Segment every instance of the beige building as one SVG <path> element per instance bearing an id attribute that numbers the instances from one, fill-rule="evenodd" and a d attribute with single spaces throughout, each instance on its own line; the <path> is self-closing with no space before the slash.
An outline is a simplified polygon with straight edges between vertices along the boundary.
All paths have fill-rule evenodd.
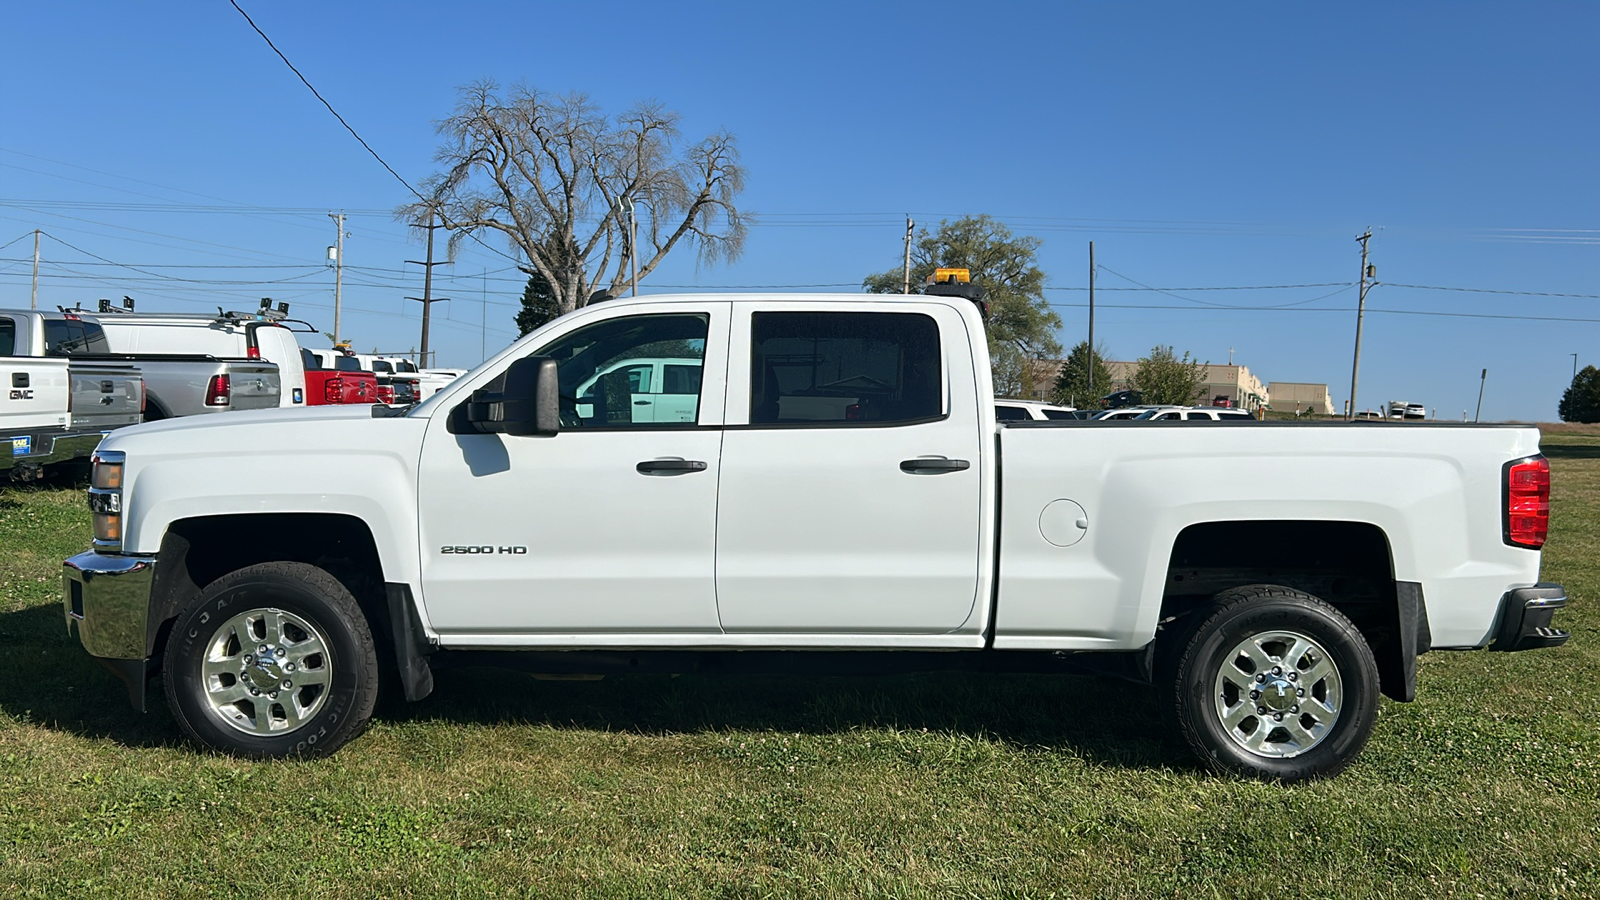
<path id="1" fill-rule="evenodd" d="M 1335 412 L 1327 384 L 1311 383 L 1272 382 L 1269 387 L 1270 406 L 1274 411 L 1300 412 L 1306 410 L 1315 413 L 1331 415 Z"/>
<path id="2" fill-rule="evenodd" d="M 1269 395 L 1268 386 L 1244 365 L 1203 365 L 1203 381 L 1192 401 L 1192 405 L 1210 406 L 1224 401 L 1231 407 L 1254 411 L 1267 404 Z M 1112 380 L 1103 388 L 1097 384 L 1093 398 L 1069 398 L 1079 408 L 1098 406 L 1099 398 L 1113 392 L 1130 389 L 1134 373 L 1139 365 L 1136 361 L 1108 361 L 1104 362 Z M 1047 359 L 1034 362 L 1034 388 L 1029 397 L 1042 400 L 1050 398 L 1056 377 L 1064 363 L 1062 359 Z M 1323 386 L 1324 397 L 1327 389 Z"/>

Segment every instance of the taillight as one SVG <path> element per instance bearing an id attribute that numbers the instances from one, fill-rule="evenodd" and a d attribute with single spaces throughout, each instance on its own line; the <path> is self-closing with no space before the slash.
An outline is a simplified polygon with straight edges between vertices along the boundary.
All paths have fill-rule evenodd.
<path id="1" fill-rule="evenodd" d="M 325 382 L 324 402 L 327 404 L 338 404 L 342 402 L 343 385 L 341 378 L 336 376 L 328 379 Z"/>
<path id="2" fill-rule="evenodd" d="M 140 412 L 142 416 L 147 411 L 147 405 L 148 393 L 142 381 L 138 383 L 138 388 L 140 399 Z"/>
<path id="3" fill-rule="evenodd" d="M 246 350 L 246 358 L 253 360 L 260 360 L 261 358 L 259 347 L 255 346 L 248 346 Z"/>
<path id="4" fill-rule="evenodd" d="M 1549 515 L 1550 470 L 1547 458 L 1539 455 L 1507 463 L 1504 469 L 1505 475 L 1503 535 L 1506 544 L 1539 550 L 1547 540 Z"/>
<path id="5" fill-rule="evenodd" d="M 231 396 L 231 383 L 230 376 L 226 374 L 212 375 L 208 384 L 204 404 L 208 406 L 226 406 L 230 404 Z"/>

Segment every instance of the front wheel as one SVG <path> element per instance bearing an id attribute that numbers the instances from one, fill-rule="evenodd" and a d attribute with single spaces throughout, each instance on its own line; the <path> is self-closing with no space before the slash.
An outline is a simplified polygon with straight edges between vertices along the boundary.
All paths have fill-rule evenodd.
<path id="1" fill-rule="evenodd" d="M 1256 584 L 1219 593 L 1215 606 L 1180 651 L 1173 681 L 1173 707 L 1181 732 L 1192 750 L 1211 767 L 1260 779 L 1291 782 L 1333 775 L 1345 768 L 1365 746 L 1375 722 L 1379 683 L 1375 659 L 1363 636 L 1341 612 L 1318 598 L 1286 587 Z"/>
<path id="2" fill-rule="evenodd" d="M 327 755 L 360 734 L 372 714 L 378 687 L 377 658 L 371 632 L 356 600 L 342 583 L 322 569 L 304 563 L 272 562 L 242 568 L 211 583 L 177 618 L 164 655 L 165 693 L 174 718 L 195 741 L 222 752 L 253 758 Z"/>

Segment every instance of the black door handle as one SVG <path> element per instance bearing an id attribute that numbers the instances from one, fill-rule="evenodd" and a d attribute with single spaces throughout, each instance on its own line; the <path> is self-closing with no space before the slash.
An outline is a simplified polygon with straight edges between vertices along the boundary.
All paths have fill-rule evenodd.
<path id="1" fill-rule="evenodd" d="M 635 469 L 640 473 L 647 475 L 677 475 L 708 470 L 707 463 L 703 461 L 680 459 L 654 459 L 638 462 Z"/>
<path id="2" fill-rule="evenodd" d="M 900 469 L 904 472 L 912 474 L 939 474 L 965 470 L 970 468 L 970 462 L 966 460 L 937 457 L 933 458 L 918 458 L 905 460 L 900 463 Z"/>
<path id="3" fill-rule="evenodd" d="M 648 400 L 633 400 L 634 405 L 648 405 L 652 402 Z"/>

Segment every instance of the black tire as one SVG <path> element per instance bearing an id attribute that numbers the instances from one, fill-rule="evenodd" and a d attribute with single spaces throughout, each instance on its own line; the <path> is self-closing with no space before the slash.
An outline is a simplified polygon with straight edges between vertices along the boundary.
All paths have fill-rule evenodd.
<path id="1" fill-rule="evenodd" d="M 370 628 L 355 599 L 343 584 L 323 569 L 299 562 L 269 562 L 242 568 L 213 582 L 178 615 L 164 654 L 165 692 L 172 715 L 187 734 L 201 745 L 233 755 L 257 759 L 330 754 L 365 730 L 375 704 L 379 681 L 377 658 Z"/>
<path id="2" fill-rule="evenodd" d="M 1349 765 L 1367 743 L 1375 722 L 1379 691 L 1377 665 L 1367 642 L 1353 624 L 1333 606 L 1308 594 L 1279 585 L 1252 585 L 1221 592 L 1177 652 L 1169 681 L 1170 705 L 1184 740 L 1204 763 L 1219 771 L 1286 783 L 1334 775 Z"/>

